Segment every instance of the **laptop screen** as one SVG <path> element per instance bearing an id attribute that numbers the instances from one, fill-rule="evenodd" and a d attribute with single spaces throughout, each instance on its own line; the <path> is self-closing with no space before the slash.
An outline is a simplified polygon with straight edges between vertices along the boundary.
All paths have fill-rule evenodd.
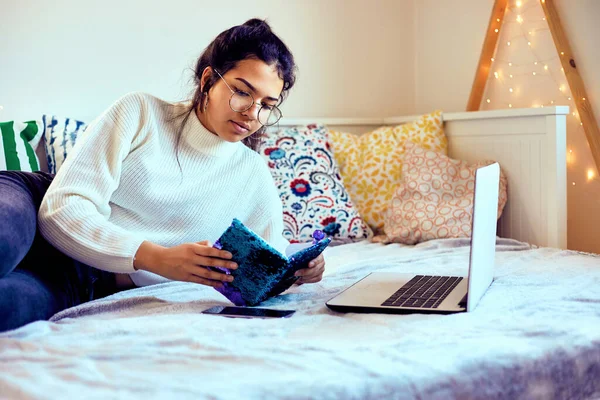
<path id="1" fill-rule="evenodd" d="M 496 238 L 497 216 L 500 168 L 498 162 L 481 168 L 476 171 L 472 225 L 471 247 L 470 252 L 467 311 L 472 311 L 492 282 L 493 278 Z"/>

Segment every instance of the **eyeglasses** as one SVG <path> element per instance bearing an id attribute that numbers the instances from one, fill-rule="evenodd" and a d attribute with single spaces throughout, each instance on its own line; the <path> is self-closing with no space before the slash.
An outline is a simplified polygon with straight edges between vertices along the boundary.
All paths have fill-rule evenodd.
<path id="1" fill-rule="evenodd" d="M 233 90 L 219 72 L 215 68 L 215 71 L 223 81 L 232 93 L 229 102 L 230 108 L 234 111 L 240 113 L 247 111 L 255 104 L 257 104 L 251 94 L 240 90 Z M 277 123 L 281 119 L 282 115 L 281 111 L 277 106 L 264 104 L 259 104 L 260 108 L 258 114 L 258 121 L 264 126 L 271 126 Z"/>

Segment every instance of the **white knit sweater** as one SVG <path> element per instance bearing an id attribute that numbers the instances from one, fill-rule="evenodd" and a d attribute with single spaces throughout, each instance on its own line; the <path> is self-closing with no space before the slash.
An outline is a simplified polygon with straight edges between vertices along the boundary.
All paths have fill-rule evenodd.
<path id="1" fill-rule="evenodd" d="M 136 285 L 141 286 L 168 281 L 163 277 L 144 271 L 134 271 L 133 257 L 144 240 L 170 247 L 184 243 L 208 240 L 214 243 L 236 217 L 283 253 L 288 243 L 282 236 L 283 223 L 281 202 L 267 166 L 260 156 L 240 142 L 232 143 L 223 140 L 206 129 L 192 112 L 177 147 L 176 135 L 186 103 L 170 103 L 147 94 L 131 93 L 120 99 L 88 126 L 56 175 L 43 200 L 39 213 L 39 225 L 42 235 L 54 246 L 76 260 L 99 269 L 120 273 L 129 273 Z"/>

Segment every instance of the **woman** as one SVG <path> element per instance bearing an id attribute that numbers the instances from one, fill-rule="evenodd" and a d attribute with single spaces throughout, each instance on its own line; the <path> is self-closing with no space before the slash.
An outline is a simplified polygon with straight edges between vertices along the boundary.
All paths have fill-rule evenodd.
<path id="1" fill-rule="evenodd" d="M 261 133 L 281 117 L 278 106 L 295 82 L 295 66 L 292 54 L 264 21 L 253 19 L 221 33 L 201 54 L 195 69 L 196 89 L 191 102 L 170 103 L 146 94 L 135 93 L 124 96 L 90 124 L 55 177 L 42 173 L 0 172 L 0 216 L 5 223 L 0 228 L 0 249 L 4 257 L 0 262 L 0 331 L 16 328 L 32 321 L 49 318 L 58 311 L 129 288 L 176 280 L 217 287 L 233 278 L 229 275 L 209 270 L 206 266 L 237 267 L 230 259 L 232 254 L 210 247 L 235 217 L 283 252 L 288 243 L 282 236 L 283 227 L 281 203 L 268 169 L 256 150 Z M 326 265 L 321 255 L 299 273 L 299 283 L 320 282 Z"/>

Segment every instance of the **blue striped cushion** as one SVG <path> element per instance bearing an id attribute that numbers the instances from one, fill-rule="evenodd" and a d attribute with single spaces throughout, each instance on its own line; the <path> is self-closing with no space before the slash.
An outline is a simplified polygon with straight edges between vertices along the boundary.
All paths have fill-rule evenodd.
<path id="1" fill-rule="evenodd" d="M 49 173 L 55 174 L 64 162 L 68 154 L 75 144 L 78 136 L 86 127 L 86 123 L 70 118 L 63 118 L 54 116 L 44 115 L 42 119 L 44 124 L 44 142 L 46 153 Z"/>

